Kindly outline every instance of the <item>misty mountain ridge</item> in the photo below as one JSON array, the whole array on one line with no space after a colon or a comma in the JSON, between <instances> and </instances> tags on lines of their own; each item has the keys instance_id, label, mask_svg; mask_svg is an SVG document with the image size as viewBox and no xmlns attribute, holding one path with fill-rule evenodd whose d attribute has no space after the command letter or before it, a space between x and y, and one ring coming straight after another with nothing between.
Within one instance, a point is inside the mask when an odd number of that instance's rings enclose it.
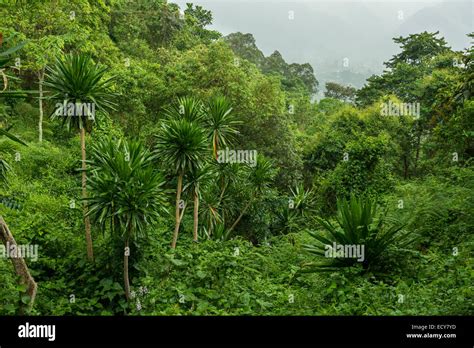
<instances>
[{"instance_id":1,"label":"misty mountain ridge","mask_svg":"<svg viewBox=\"0 0 474 348\"><path fill-rule=\"evenodd\" d=\"M194 2L212 11L214 17L212 28L226 35L235 32L252 33L258 47L268 58L275 50L282 54L286 62L310 63L322 88L325 81L333 81L358 87L363 86L367 77L383 72L383 64L400 50L392 38L425 31L434 32L439 31L453 49L461 50L469 46L467 34L473 30L472 5L471 1L427 2L410 3L406 2L371 2L367 1L339 2L322 1L314 2L257 2L235 1L218 2L209 0ZM176 1L181 7L186 1Z\"/></svg>"}]
</instances>

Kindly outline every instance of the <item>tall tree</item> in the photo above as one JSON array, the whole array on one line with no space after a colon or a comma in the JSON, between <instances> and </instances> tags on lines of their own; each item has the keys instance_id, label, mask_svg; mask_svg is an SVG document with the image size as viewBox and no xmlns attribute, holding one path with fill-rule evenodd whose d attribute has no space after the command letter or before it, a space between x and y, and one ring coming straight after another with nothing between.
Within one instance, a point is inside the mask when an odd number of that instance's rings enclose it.
<instances>
[{"instance_id":1,"label":"tall tree","mask_svg":"<svg viewBox=\"0 0 474 348\"><path fill-rule=\"evenodd\" d=\"M238 133L237 126L242 123L237 120L235 116L232 112L232 108L228 100L224 96L219 96L212 99L208 104L206 110L205 126L209 130L210 136L212 142L214 158L217 159L217 152L220 147L230 145L235 139L235 137Z\"/></svg>"},{"instance_id":2,"label":"tall tree","mask_svg":"<svg viewBox=\"0 0 474 348\"><path fill-rule=\"evenodd\" d=\"M432 107L434 97L430 91L433 85L432 83L426 83L425 79L431 79L433 72L439 69L450 69L452 73L456 73L452 63L457 54L448 47L443 37L437 38L439 32L429 33L425 32L392 39L399 44L401 51L384 64L388 69L384 71L382 75L370 77L364 87L357 91L356 102L359 106L367 106L380 101L384 95L395 95L404 103L420 103L420 114L412 124L413 148L414 153L413 173L416 174L422 151L423 140L433 127L432 117L435 113Z\"/></svg>"},{"instance_id":3,"label":"tall tree","mask_svg":"<svg viewBox=\"0 0 474 348\"><path fill-rule=\"evenodd\" d=\"M358 105L365 106L369 105L377 101L382 95L393 94L400 98L406 102L411 102L419 100L420 93L417 81L424 76L430 74L437 65L432 59L440 54L450 53L450 48L446 46L446 41L442 38L437 38L438 32L433 33L423 32L419 34L413 34L406 37L393 38L394 42L400 45L401 52L393 56L389 61L384 63L387 68L381 76L374 75L367 79L367 84L357 92L356 100Z\"/></svg>"},{"instance_id":4,"label":"tall tree","mask_svg":"<svg viewBox=\"0 0 474 348\"><path fill-rule=\"evenodd\" d=\"M187 181L183 188L183 191L189 191L192 198L194 207L193 212L193 241L198 242L199 215L199 208L201 196L201 187L207 185L214 174L213 169L210 165L203 165L188 173L186 177Z\"/></svg>"},{"instance_id":5,"label":"tall tree","mask_svg":"<svg viewBox=\"0 0 474 348\"><path fill-rule=\"evenodd\" d=\"M161 128L157 136L156 150L159 158L177 177L177 182L175 212L175 227L171 246L174 250L177 242L181 220L180 216L181 202L181 195L183 187L183 179L185 174L198 170L202 165L203 161L208 155L207 139L205 129L200 125L202 118L202 106L200 102L193 98L181 98L173 106L166 110L167 119L162 122Z\"/></svg>"},{"instance_id":6,"label":"tall tree","mask_svg":"<svg viewBox=\"0 0 474 348\"><path fill-rule=\"evenodd\" d=\"M83 210L86 236L87 254L89 260L93 261L93 248L90 223L87 204L86 149L85 135L86 130L90 132L96 119L96 111L106 113L110 110L114 110L116 105L113 100L115 95L111 89L114 76L107 76L110 68L94 63L90 55L76 55L70 54L61 59L57 59L55 66L47 68L48 72L45 85L53 94L49 97L55 101L59 101L53 114L53 118L61 118L63 124L69 130L73 129L80 132L82 167L82 186Z\"/></svg>"},{"instance_id":7,"label":"tall tree","mask_svg":"<svg viewBox=\"0 0 474 348\"><path fill-rule=\"evenodd\" d=\"M266 191L269 187L275 177L277 172L273 166L272 162L261 155L258 154L256 166L249 168L248 175L248 183L250 187L251 193L250 198L249 198L236 219L229 229L229 233L233 231L249 208L254 201Z\"/></svg>"},{"instance_id":8,"label":"tall tree","mask_svg":"<svg viewBox=\"0 0 474 348\"><path fill-rule=\"evenodd\" d=\"M89 188L91 196L88 200L90 207L88 214L100 225L103 231L107 230L107 225L112 226L110 231L115 238L123 238L124 246L124 261L123 265L124 285L127 300L131 299L129 272L130 241L137 237L145 236L148 228L157 222L160 216L166 212L165 192L163 188L165 181L163 177L153 166L155 158L149 150L139 141L124 141L106 138L93 145L90 168L92 173L89 177Z\"/></svg>"}]
</instances>

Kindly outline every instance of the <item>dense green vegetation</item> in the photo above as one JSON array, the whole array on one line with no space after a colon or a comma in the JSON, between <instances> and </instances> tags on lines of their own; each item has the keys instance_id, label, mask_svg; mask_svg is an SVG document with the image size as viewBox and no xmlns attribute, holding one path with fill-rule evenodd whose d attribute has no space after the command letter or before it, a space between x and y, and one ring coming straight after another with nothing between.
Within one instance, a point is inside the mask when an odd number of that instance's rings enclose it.
<instances>
[{"instance_id":1,"label":"dense green vegetation","mask_svg":"<svg viewBox=\"0 0 474 348\"><path fill-rule=\"evenodd\" d=\"M473 48L456 53L438 33L423 33L395 39L401 52L390 59L383 74L369 78L362 90L329 82L325 98L318 102L313 99L318 87L317 74L309 64L287 63L277 51L265 58L251 34L234 33L226 37L206 28L212 21L212 12L190 4L181 13L178 6L162 0L131 2L123 0L97 1L79 0L35 1L11 1L0 6L0 213L19 245L38 245L38 260L25 259L38 288L31 315L443 315L474 314L472 253L474 224L474 145ZM19 314L31 300L24 283L18 279L8 258L0 258L0 315ZM353 258L328 257L326 246L332 244L365 246L362 263Z\"/></svg>"}]
</instances>

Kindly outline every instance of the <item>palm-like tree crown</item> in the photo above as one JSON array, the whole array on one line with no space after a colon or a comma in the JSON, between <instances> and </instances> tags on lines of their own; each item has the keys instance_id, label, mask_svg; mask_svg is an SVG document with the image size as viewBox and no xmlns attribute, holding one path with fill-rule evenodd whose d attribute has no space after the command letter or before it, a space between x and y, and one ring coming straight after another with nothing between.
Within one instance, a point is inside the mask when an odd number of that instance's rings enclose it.
<instances>
[{"instance_id":1,"label":"palm-like tree crown","mask_svg":"<svg viewBox=\"0 0 474 348\"><path fill-rule=\"evenodd\" d=\"M250 169L249 178L250 183L253 187L255 191L261 193L267 189L270 185L277 174L277 170L273 167L273 163L268 159L261 155L257 155L257 161L256 166Z\"/></svg>"},{"instance_id":2,"label":"palm-like tree crown","mask_svg":"<svg viewBox=\"0 0 474 348\"><path fill-rule=\"evenodd\" d=\"M160 132L157 136L156 153L160 161L161 161L176 174L195 171L208 154L205 132L202 128L195 123L187 121L186 119L173 119L168 121L163 122Z\"/></svg>"},{"instance_id":3,"label":"palm-like tree crown","mask_svg":"<svg viewBox=\"0 0 474 348\"><path fill-rule=\"evenodd\" d=\"M115 76L106 78L109 68L94 63L92 59L89 55L76 55L70 54L61 59L57 59L56 64L52 67L47 67L47 77L44 84L53 94L49 98L64 103L92 103L97 110L105 113L109 110L115 110L116 105L113 101L115 94L111 89ZM67 115L61 118L68 129L90 128L89 124L91 120L90 115L76 116ZM52 117L56 117L55 113L53 113Z\"/></svg>"},{"instance_id":4,"label":"palm-like tree crown","mask_svg":"<svg viewBox=\"0 0 474 348\"><path fill-rule=\"evenodd\" d=\"M92 196L87 199L89 206L89 215L105 229L106 224L111 221L121 227L121 232L131 231L140 235L146 231L146 226L155 223L162 213L166 211L166 205L165 192L163 188L165 181L162 175L153 168L152 164L155 159L151 152L138 141L115 141L111 139L105 139L93 145L92 158L89 162L92 173L88 178L88 186Z\"/></svg>"},{"instance_id":5,"label":"palm-like tree crown","mask_svg":"<svg viewBox=\"0 0 474 348\"><path fill-rule=\"evenodd\" d=\"M164 113L168 120L179 119L184 119L188 121L200 124L203 120L204 116L204 109L202 103L197 98L191 97L185 96L187 97L181 97L177 99L177 102L164 109Z\"/></svg>"},{"instance_id":6,"label":"palm-like tree crown","mask_svg":"<svg viewBox=\"0 0 474 348\"><path fill-rule=\"evenodd\" d=\"M236 120L232 111L233 110L228 101L225 97L219 96L212 99L208 104L205 111L206 113L206 127L208 130L213 146L214 157L217 158L217 153L218 147L227 146L235 140L235 136L239 133L236 127L242 122Z\"/></svg>"}]
</instances>

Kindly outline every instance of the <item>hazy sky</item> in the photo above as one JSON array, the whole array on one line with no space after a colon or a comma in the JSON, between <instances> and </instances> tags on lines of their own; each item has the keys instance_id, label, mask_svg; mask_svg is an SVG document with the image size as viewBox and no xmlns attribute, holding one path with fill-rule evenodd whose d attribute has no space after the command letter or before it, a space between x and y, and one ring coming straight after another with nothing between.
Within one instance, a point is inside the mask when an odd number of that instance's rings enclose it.
<instances>
[{"instance_id":1,"label":"hazy sky","mask_svg":"<svg viewBox=\"0 0 474 348\"><path fill-rule=\"evenodd\" d=\"M324 79L326 74L333 75L342 69L343 60L349 61L349 70L369 76L373 72L381 72L384 62L397 52L397 46L392 42L392 38L422 31L440 31L452 48L460 50L468 46L469 42L466 34L473 31L474 8L472 0L425 0L415 2L403 0L394 1L340 0L297 0L293 1L271 0L179 0L174 2L185 8L186 2L192 2L212 11L214 18L213 28L226 35L233 32L253 33L258 46L267 56L277 49L288 62L311 63L317 74Z\"/></svg>"}]
</instances>

